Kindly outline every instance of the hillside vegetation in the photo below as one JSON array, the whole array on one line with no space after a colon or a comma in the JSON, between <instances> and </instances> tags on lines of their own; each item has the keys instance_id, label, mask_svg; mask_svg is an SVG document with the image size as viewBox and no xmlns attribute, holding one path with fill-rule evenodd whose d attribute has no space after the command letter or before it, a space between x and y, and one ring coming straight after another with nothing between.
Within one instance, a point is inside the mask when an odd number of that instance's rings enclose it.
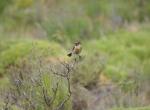
<instances>
[{"instance_id":1,"label":"hillside vegetation","mask_svg":"<svg viewBox=\"0 0 150 110\"><path fill-rule=\"evenodd\" d=\"M150 50L149 45L150 37L150 14L150 0L77 0L4 0L0 2L0 109L5 110L150 110L150 68ZM82 45L82 51L80 56L76 55L68 58L67 53L71 51L72 47L76 41L80 41Z\"/></svg>"}]
</instances>

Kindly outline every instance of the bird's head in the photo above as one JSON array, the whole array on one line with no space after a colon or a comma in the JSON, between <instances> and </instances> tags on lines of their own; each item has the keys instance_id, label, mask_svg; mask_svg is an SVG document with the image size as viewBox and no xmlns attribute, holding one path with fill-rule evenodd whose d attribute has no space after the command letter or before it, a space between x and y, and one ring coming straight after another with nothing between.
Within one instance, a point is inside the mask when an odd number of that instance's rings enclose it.
<instances>
[{"instance_id":1,"label":"bird's head","mask_svg":"<svg viewBox=\"0 0 150 110\"><path fill-rule=\"evenodd\" d=\"M80 41L78 41L76 42L75 43L76 46L81 44Z\"/></svg>"}]
</instances>

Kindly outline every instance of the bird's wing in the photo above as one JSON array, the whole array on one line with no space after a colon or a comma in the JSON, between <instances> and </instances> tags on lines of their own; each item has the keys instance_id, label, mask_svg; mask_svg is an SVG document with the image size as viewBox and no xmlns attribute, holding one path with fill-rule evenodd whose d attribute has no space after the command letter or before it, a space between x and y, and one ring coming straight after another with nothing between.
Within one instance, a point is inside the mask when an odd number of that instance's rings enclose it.
<instances>
[{"instance_id":1,"label":"bird's wing","mask_svg":"<svg viewBox=\"0 0 150 110\"><path fill-rule=\"evenodd\" d=\"M75 46L73 46L72 51L75 49Z\"/></svg>"}]
</instances>

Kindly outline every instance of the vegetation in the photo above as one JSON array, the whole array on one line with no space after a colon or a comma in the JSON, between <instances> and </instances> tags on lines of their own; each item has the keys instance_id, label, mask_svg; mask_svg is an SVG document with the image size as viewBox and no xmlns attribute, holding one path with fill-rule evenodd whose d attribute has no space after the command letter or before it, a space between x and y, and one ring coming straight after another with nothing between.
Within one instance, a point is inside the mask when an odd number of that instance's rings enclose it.
<instances>
[{"instance_id":1,"label":"vegetation","mask_svg":"<svg viewBox=\"0 0 150 110\"><path fill-rule=\"evenodd\" d=\"M0 95L0 109L23 110L100 110L104 110L108 109L113 110L150 110L150 89L149 85L150 81L150 50L149 46L150 36L150 28L149 23L150 17L149 13L150 9L150 0L89 0L9 0L0 1ZM81 41L83 49L82 48L81 57L75 56L71 57L67 57L67 52L72 48L74 41Z\"/></svg>"},{"instance_id":2,"label":"vegetation","mask_svg":"<svg viewBox=\"0 0 150 110\"><path fill-rule=\"evenodd\" d=\"M149 110L149 107L140 107L138 108L128 108L124 109L126 108L122 108L114 109L115 110Z\"/></svg>"},{"instance_id":3,"label":"vegetation","mask_svg":"<svg viewBox=\"0 0 150 110\"><path fill-rule=\"evenodd\" d=\"M30 57L30 53L35 56L37 56L36 54L38 54L38 56L42 56L41 55L46 57L46 56L50 55L52 56L56 56L57 58L58 54L60 55L65 52L64 51L62 47L57 44L53 42L50 43L46 41L40 41L36 40L38 41L29 40L21 39L23 40L15 41L9 41L9 40L5 42L6 41L2 42L1 43L1 49L0 58L1 56L0 63L0 71L1 75L6 73L5 72L5 71L8 67L9 69L9 66L13 65L17 65L17 62L19 62L19 60L26 59L29 55ZM59 50L59 53L57 51L55 50Z\"/></svg>"}]
</instances>

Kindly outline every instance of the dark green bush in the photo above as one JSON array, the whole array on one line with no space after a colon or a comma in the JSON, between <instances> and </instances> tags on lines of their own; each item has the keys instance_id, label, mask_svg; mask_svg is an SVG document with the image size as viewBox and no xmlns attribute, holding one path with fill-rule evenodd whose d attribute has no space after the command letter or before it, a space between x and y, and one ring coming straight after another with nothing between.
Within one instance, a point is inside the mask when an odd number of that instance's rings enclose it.
<instances>
[{"instance_id":1,"label":"dark green bush","mask_svg":"<svg viewBox=\"0 0 150 110\"><path fill-rule=\"evenodd\" d=\"M6 7L7 9L7 6L11 4L12 0L1 0L0 3L0 14L2 14L2 12L3 12Z\"/></svg>"}]
</instances>

